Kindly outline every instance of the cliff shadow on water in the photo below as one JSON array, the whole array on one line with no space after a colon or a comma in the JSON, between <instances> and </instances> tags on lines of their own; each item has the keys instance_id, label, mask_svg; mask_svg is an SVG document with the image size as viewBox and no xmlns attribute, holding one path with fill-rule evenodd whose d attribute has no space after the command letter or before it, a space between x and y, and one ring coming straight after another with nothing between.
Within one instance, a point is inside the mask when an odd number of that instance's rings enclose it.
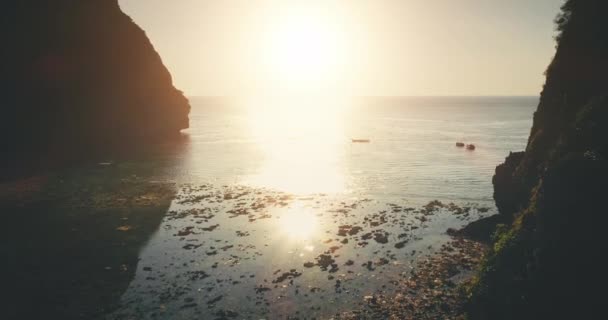
<instances>
[{"instance_id":1,"label":"cliff shadow on water","mask_svg":"<svg viewBox=\"0 0 608 320\"><path fill-rule=\"evenodd\" d=\"M5 258L0 271L6 279L3 283L4 294L0 311L0 319L92 319L101 318L116 307L122 295L135 275L140 251L158 228L176 194L176 186L166 174L175 165L174 160L166 160L162 155L168 153L172 156L183 151L184 143L178 145L172 144L161 149L148 149L144 152L125 154L114 162L90 163L0 183L0 217L4 229L0 236L0 254Z\"/></svg>"}]
</instances>

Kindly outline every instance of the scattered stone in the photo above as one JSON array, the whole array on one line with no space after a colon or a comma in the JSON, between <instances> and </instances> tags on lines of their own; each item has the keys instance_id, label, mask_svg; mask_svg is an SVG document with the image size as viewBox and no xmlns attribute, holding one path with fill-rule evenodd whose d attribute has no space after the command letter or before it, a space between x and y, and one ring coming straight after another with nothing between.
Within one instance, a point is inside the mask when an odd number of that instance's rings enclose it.
<instances>
[{"instance_id":1,"label":"scattered stone","mask_svg":"<svg viewBox=\"0 0 608 320\"><path fill-rule=\"evenodd\" d=\"M274 283L279 283L284 281L287 279L292 279L301 276L302 274L301 272L297 272L296 269L292 269L288 272L286 272L284 273L276 279L271 282Z\"/></svg>"},{"instance_id":2,"label":"scattered stone","mask_svg":"<svg viewBox=\"0 0 608 320\"><path fill-rule=\"evenodd\" d=\"M237 318L239 315L240 314L232 310L221 310L215 313L216 316L220 318L216 319L218 320L233 318Z\"/></svg>"},{"instance_id":3,"label":"scattered stone","mask_svg":"<svg viewBox=\"0 0 608 320\"><path fill-rule=\"evenodd\" d=\"M207 305L213 305L223 299L223 295L220 295L212 299L207 302Z\"/></svg>"},{"instance_id":4,"label":"scattered stone","mask_svg":"<svg viewBox=\"0 0 608 320\"><path fill-rule=\"evenodd\" d=\"M363 231L362 227L358 226L346 225L341 225L343 226L339 226L338 235L341 236L351 235L351 236L355 235L361 231L362 229Z\"/></svg>"},{"instance_id":5,"label":"scattered stone","mask_svg":"<svg viewBox=\"0 0 608 320\"><path fill-rule=\"evenodd\" d=\"M326 271L330 265L332 265L335 261L330 255L326 254L321 254L323 255L319 255L316 259L317 261L317 265L322 269L320 270Z\"/></svg>"},{"instance_id":6,"label":"scattered stone","mask_svg":"<svg viewBox=\"0 0 608 320\"><path fill-rule=\"evenodd\" d=\"M397 243L393 246L398 249L404 248L406 244L409 241L402 241Z\"/></svg>"},{"instance_id":7,"label":"scattered stone","mask_svg":"<svg viewBox=\"0 0 608 320\"><path fill-rule=\"evenodd\" d=\"M388 233L384 232L378 232L374 234L374 240L379 243L381 244L385 244L388 243Z\"/></svg>"},{"instance_id":8,"label":"scattered stone","mask_svg":"<svg viewBox=\"0 0 608 320\"><path fill-rule=\"evenodd\" d=\"M185 274L187 275L189 280L192 281L201 280L209 277L210 275L208 274L204 271L190 271Z\"/></svg>"},{"instance_id":9,"label":"scattered stone","mask_svg":"<svg viewBox=\"0 0 608 320\"><path fill-rule=\"evenodd\" d=\"M271 290L270 288L262 286L259 286L255 288L255 291L257 294L269 291Z\"/></svg>"},{"instance_id":10,"label":"scattered stone","mask_svg":"<svg viewBox=\"0 0 608 320\"><path fill-rule=\"evenodd\" d=\"M217 225L208 226L210 227L201 228L201 230L206 231L212 231L216 229L218 226L219 228L219 224L215 224Z\"/></svg>"},{"instance_id":11,"label":"scattered stone","mask_svg":"<svg viewBox=\"0 0 608 320\"><path fill-rule=\"evenodd\" d=\"M193 234L195 234L192 230L195 228L192 226L188 226L183 229L179 231L178 230L177 236L183 237L186 236Z\"/></svg>"},{"instance_id":12,"label":"scattered stone","mask_svg":"<svg viewBox=\"0 0 608 320\"><path fill-rule=\"evenodd\" d=\"M236 235L239 237L246 237L250 235L248 231L236 231Z\"/></svg>"},{"instance_id":13,"label":"scattered stone","mask_svg":"<svg viewBox=\"0 0 608 320\"><path fill-rule=\"evenodd\" d=\"M188 250L196 249L197 248L203 245L201 244L196 244L198 245L192 244L187 244L182 247L182 248Z\"/></svg>"}]
</instances>

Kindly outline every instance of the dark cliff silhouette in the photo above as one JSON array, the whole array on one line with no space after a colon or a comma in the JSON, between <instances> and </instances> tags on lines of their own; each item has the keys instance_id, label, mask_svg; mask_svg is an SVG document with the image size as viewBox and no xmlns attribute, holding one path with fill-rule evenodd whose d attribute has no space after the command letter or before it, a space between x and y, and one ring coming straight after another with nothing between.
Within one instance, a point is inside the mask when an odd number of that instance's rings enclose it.
<instances>
[{"instance_id":1,"label":"dark cliff silhouette","mask_svg":"<svg viewBox=\"0 0 608 320\"><path fill-rule=\"evenodd\" d=\"M188 126L189 103L182 93L173 86L171 76L142 29L120 10L117 0L23 0L4 3L0 7L2 44L0 55L0 68L1 72L0 93L2 110L0 140L6 154L2 162L23 160L42 161L64 160L76 155L140 142L173 137Z\"/></svg>"},{"instance_id":2,"label":"dark cliff silhouette","mask_svg":"<svg viewBox=\"0 0 608 320\"><path fill-rule=\"evenodd\" d=\"M498 167L494 179L495 199L501 215L490 220L501 223L493 237L494 244L470 290L469 315L471 319L586 319L603 313L605 260L605 230L608 219L605 199L608 191L608 15L608 2L603 0L569 0L563 5L562 12L556 20L558 32L556 55L546 71L546 81L525 152L513 153Z\"/></svg>"}]
</instances>

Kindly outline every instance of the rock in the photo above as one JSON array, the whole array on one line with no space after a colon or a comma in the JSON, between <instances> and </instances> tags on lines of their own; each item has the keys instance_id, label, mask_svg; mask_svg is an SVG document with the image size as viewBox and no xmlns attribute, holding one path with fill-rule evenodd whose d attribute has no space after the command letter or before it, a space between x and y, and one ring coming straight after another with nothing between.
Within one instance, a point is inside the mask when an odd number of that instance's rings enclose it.
<instances>
[{"instance_id":1,"label":"rock","mask_svg":"<svg viewBox=\"0 0 608 320\"><path fill-rule=\"evenodd\" d=\"M132 146L136 143L177 137L181 130L188 127L189 102L182 93L173 86L171 76L143 30L121 11L118 0L96 1L61 0L23 0L3 3L0 13L3 26L0 30L3 42L0 64L2 75L0 94L3 98L0 126L0 144L8 157L1 157L2 164L31 158L35 155L45 157L46 165L93 155L89 152Z\"/></svg>"},{"instance_id":2,"label":"rock","mask_svg":"<svg viewBox=\"0 0 608 320\"><path fill-rule=\"evenodd\" d=\"M374 239L377 243L384 244L388 243L388 233L384 232L378 232L374 234Z\"/></svg>"},{"instance_id":3,"label":"rock","mask_svg":"<svg viewBox=\"0 0 608 320\"><path fill-rule=\"evenodd\" d=\"M221 310L217 312L216 313L215 315L221 319L235 318L239 316L239 313L235 311L231 310Z\"/></svg>"},{"instance_id":4,"label":"rock","mask_svg":"<svg viewBox=\"0 0 608 320\"><path fill-rule=\"evenodd\" d=\"M220 295L212 299L207 302L208 305L213 305L223 299L223 295Z\"/></svg>"},{"instance_id":5,"label":"rock","mask_svg":"<svg viewBox=\"0 0 608 320\"><path fill-rule=\"evenodd\" d=\"M191 281L201 280L209 277L210 275L208 274L204 271L191 271L186 273L188 275L188 279Z\"/></svg>"},{"instance_id":6,"label":"rock","mask_svg":"<svg viewBox=\"0 0 608 320\"><path fill-rule=\"evenodd\" d=\"M600 279L605 273L605 264L599 262L605 259L605 227L608 222L605 200L608 187L608 163L605 159L608 152L608 88L605 83L608 72L608 35L602 30L608 30L608 2L601 0L567 0L562 7L562 11L556 20L558 30L556 52L546 72L546 80L534 118L525 152L510 154L505 163L497 167L493 180L495 200L500 213L511 222L498 229L495 242L479 270L475 284L471 287L467 319L579 319L593 318L604 312L605 300Z\"/></svg>"},{"instance_id":7,"label":"rock","mask_svg":"<svg viewBox=\"0 0 608 320\"><path fill-rule=\"evenodd\" d=\"M364 229L361 228L363 227L358 226L344 225L340 226L339 225L338 235L340 236L355 235Z\"/></svg>"},{"instance_id":8,"label":"rock","mask_svg":"<svg viewBox=\"0 0 608 320\"><path fill-rule=\"evenodd\" d=\"M262 286L257 286L259 287L255 287L254 289L257 295L258 294L263 293L271 290L270 288Z\"/></svg>"},{"instance_id":9,"label":"rock","mask_svg":"<svg viewBox=\"0 0 608 320\"><path fill-rule=\"evenodd\" d=\"M201 228L201 230L206 231L212 231L216 229L218 226L219 228L219 224L215 224L217 225L213 225L208 227Z\"/></svg>"},{"instance_id":10,"label":"rock","mask_svg":"<svg viewBox=\"0 0 608 320\"><path fill-rule=\"evenodd\" d=\"M321 254L316 258L317 260L317 264L321 269L322 270L326 271L329 266L332 266L332 270L333 269L333 265L335 261L331 256L332 255L325 254Z\"/></svg>"},{"instance_id":11,"label":"rock","mask_svg":"<svg viewBox=\"0 0 608 320\"><path fill-rule=\"evenodd\" d=\"M499 212L504 215L511 215L513 214L526 203L525 192L521 184L514 175L517 168L522 161L524 156L524 152L511 152L506 159L504 163L496 167L495 174L492 179L492 182L494 186L494 199Z\"/></svg>"},{"instance_id":12,"label":"rock","mask_svg":"<svg viewBox=\"0 0 608 320\"><path fill-rule=\"evenodd\" d=\"M403 241L396 243L394 246L395 248L400 249L405 247L405 244L409 241Z\"/></svg>"},{"instance_id":13,"label":"rock","mask_svg":"<svg viewBox=\"0 0 608 320\"><path fill-rule=\"evenodd\" d=\"M271 282L274 283L279 283L284 281L287 279L292 279L301 276L302 274L301 272L297 272L295 269L291 269L289 272L285 272L280 276L276 279Z\"/></svg>"},{"instance_id":14,"label":"rock","mask_svg":"<svg viewBox=\"0 0 608 320\"><path fill-rule=\"evenodd\" d=\"M470 223L461 229L457 230L452 228L447 229L447 234L451 236L460 237L464 237L473 240L488 244L492 241L492 235L495 233L497 225L507 223L511 220L509 218L503 215L498 214L492 216L481 219Z\"/></svg>"}]
</instances>

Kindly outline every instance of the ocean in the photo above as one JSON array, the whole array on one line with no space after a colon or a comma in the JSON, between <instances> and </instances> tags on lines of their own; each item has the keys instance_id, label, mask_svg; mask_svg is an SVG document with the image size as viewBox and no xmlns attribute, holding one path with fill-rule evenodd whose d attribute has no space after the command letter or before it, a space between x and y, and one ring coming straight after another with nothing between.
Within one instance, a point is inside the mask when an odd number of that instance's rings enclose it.
<instances>
[{"instance_id":1,"label":"ocean","mask_svg":"<svg viewBox=\"0 0 608 320\"><path fill-rule=\"evenodd\" d=\"M193 97L190 128L184 131L184 145L157 153L153 158L164 164L156 170L153 179L175 182L179 190L158 230L141 251L135 277L122 297L122 306L112 315L116 318L188 318L210 314L272 319L297 316L326 318L364 303L363 298L380 293L389 294L423 261L450 240L445 231L495 213L491 180L495 168L511 152L525 149L538 99L534 97L399 97L343 99L238 99ZM475 151L457 147L456 142L476 145Z\"/></svg>"},{"instance_id":2,"label":"ocean","mask_svg":"<svg viewBox=\"0 0 608 320\"><path fill-rule=\"evenodd\" d=\"M510 151L522 151L525 147L538 97L404 97L351 99L349 105L300 100L295 107L288 106L290 102L272 102L268 107L264 103L215 98L196 98L191 98L191 128L184 131L190 139L182 153L175 155L179 164L172 173L175 180L193 182L209 182L251 185L298 193L313 193L332 192L380 197L397 197L492 202L491 178L497 164L501 163ZM455 146L456 142L476 144L476 151L469 152ZM371 143L351 143L352 139L369 139Z\"/></svg>"}]
</instances>

